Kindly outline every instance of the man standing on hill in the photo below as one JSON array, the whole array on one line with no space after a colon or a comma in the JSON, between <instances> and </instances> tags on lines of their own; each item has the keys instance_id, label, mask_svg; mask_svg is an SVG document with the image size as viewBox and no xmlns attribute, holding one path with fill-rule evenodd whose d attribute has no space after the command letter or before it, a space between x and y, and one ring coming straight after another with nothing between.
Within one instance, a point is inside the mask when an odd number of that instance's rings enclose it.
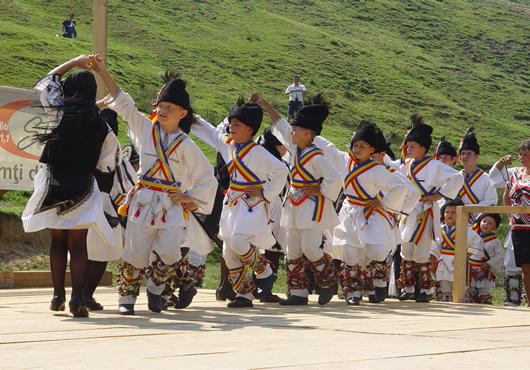
<instances>
[{"instance_id":1,"label":"man standing on hill","mask_svg":"<svg viewBox=\"0 0 530 370\"><path fill-rule=\"evenodd\" d=\"M305 86L299 83L300 78L297 74L293 78L293 84L287 87L285 94L290 94L290 97L288 107L288 115L287 120L290 124L292 118L298 110L302 107L303 97L303 93L307 92Z\"/></svg>"},{"instance_id":2,"label":"man standing on hill","mask_svg":"<svg viewBox=\"0 0 530 370\"><path fill-rule=\"evenodd\" d=\"M63 37L70 38L77 38L77 34L75 29L76 23L73 19L75 14L71 13L68 15L68 19L63 21L62 24L61 30L63 33Z\"/></svg>"}]
</instances>

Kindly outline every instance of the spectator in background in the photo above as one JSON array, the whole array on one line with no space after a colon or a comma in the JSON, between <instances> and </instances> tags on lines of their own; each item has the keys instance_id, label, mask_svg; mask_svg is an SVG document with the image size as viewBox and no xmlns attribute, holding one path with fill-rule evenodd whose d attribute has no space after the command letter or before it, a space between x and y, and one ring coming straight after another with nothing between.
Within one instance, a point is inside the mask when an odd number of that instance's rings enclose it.
<instances>
[{"instance_id":1,"label":"spectator in background","mask_svg":"<svg viewBox=\"0 0 530 370\"><path fill-rule=\"evenodd\" d=\"M71 13L68 15L68 19L63 21L62 24L61 30L63 33L63 37L70 38L77 38L77 34L75 29L76 23L73 19L75 14Z\"/></svg>"},{"instance_id":2,"label":"spectator in background","mask_svg":"<svg viewBox=\"0 0 530 370\"><path fill-rule=\"evenodd\" d=\"M288 107L288 115L287 120L290 124L292 118L298 110L302 107L303 103L303 93L307 93L306 86L299 84L300 78L297 74L293 78L293 84L287 87L285 94L290 94L290 97Z\"/></svg>"}]
</instances>

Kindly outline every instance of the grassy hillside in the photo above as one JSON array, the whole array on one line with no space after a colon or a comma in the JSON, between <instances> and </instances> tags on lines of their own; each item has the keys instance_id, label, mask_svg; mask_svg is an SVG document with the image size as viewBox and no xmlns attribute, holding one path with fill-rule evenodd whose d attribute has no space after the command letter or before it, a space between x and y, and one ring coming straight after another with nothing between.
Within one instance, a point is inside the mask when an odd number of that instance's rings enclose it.
<instances>
[{"instance_id":1,"label":"grassy hillside","mask_svg":"<svg viewBox=\"0 0 530 370\"><path fill-rule=\"evenodd\" d=\"M187 2L163 0L109 0L108 65L119 84L136 99L142 110L147 112L160 84L156 74L168 67L175 67L184 72L197 111L212 122L220 121L238 94L258 91L273 100L282 99L282 108L287 104L283 93L293 74L298 73L310 92L326 91L334 103L333 115L328 121L324 134L340 146L345 145L356 122L363 117L370 117L388 133L394 131L401 139L411 113L420 112L435 129L435 137L447 133L455 146L468 125L476 126L483 152L480 162L491 165L502 153L515 154L515 145L530 135L529 90L530 73L527 69L530 44L530 9L518 4L501 1L412 0L408 1L280 0L198 0ZM0 84L29 88L35 80L56 65L78 54L91 52L92 2L77 0L0 0ZM79 39L72 40L56 37L61 23L70 11L75 12Z\"/></svg>"}]
</instances>

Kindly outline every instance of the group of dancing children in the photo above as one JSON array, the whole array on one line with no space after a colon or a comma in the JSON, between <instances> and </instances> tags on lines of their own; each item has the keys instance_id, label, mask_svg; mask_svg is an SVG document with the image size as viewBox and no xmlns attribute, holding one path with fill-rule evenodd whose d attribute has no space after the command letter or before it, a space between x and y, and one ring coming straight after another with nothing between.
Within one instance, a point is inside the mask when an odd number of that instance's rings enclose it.
<instances>
[{"instance_id":1,"label":"group of dancing children","mask_svg":"<svg viewBox=\"0 0 530 370\"><path fill-rule=\"evenodd\" d=\"M362 119L344 152L320 135L331 105L321 92L308 99L289 125L264 97L252 92L247 102L239 100L222 123L215 127L193 112L185 83L178 75L166 74L166 82L157 95L155 114L148 118L136 109L133 98L118 86L97 54L77 57L50 72L37 86L42 92L41 101L52 122L41 161L47 164L35 179L35 191L22 218L27 232L48 227L65 233L54 232L52 245L62 245L62 254L84 248L89 257L77 257L81 278L69 304L73 316L88 316L88 309L103 309L83 287L87 284L90 261L110 261L117 257L96 255L94 249L122 250L118 275L119 315L133 315L142 280L147 286L148 309L160 313L169 303L180 309L190 304L196 292L195 285L202 272L199 266L213 247L212 238L221 244L228 288L220 300L229 299L228 308L252 307L255 299L287 305L306 305L314 283L319 294L318 304L327 305L340 286L347 305L359 306L364 295L371 304L384 301L391 291L400 300L428 302L432 299L451 302L457 205L497 205L496 187L505 186L509 179L493 180L475 164L481 152L473 130L466 132L457 151L443 137L433 157L426 155L432 145L432 128L418 115L411 116L411 126L404 139L400 158L394 160L381 130L374 122ZM466 301L491 304L491 290L505 253L494 232L501 222L498 214L471 214L467 234L467 266ZM127 123L127 133L139 156L138 170L132 170L110 129L101 128L100 113L91 108L92 123L64 108L95 104L95 93L85 91L90 69L102 78L110 94L96 105L109 107ZM85 130L97 123L101 134L93 141L90 164L76 145L67 146L69 159L56 143L69 135L66 118ZM223 190L209 161L189 136L190 132L218 152L218 160L225 162L228 182ZM288 291L285 300L272 294L279 258L284 253ZM517 270L507 279L509 300L514 305L520 302L521 280ZM218 231L210 231L203 218L221 205ZM65 310L64 284L55 290L51 310ZM257 139L265 111L273 124ZM54 288L65 271L55 261ZM83 68L61 82L61 76L74 66ZM61 180L76 172L83 172L82 181ZM491 169L499 173L510 160L506 158ZM126 229L116 222L119 214L126 218ZM389 279L391 264L400 277ZM464 167L459 173L453 167L458 160ZM87 244L85 229L94 230ZM82 73L84 80L71 78Z\"/></svg>"}]
</instances>

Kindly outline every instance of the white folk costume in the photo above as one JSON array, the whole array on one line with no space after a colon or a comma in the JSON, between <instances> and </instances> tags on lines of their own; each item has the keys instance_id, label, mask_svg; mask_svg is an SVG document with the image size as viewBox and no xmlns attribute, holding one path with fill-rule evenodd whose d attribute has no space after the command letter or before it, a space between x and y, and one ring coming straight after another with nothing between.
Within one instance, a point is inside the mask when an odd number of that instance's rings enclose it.
<instances>
[{"instance_id":1,"label":"white folk costume","mask_svg":"<svg viewBox=\"0 0 530 370\"><path fill-rule=\"evenodd\" d=\"M436 257L437 268L434 279L440 283L440 296L436 299L448 302L452 301L453 274L454 270L454 254L456 231L456 227L445 224L441 228L442 239L436 243L436 247L432 248L430 253ZM468 227L467 238L467 252L473 254L467 259L475 260L482 259L484 252L482 240L480 236L472 229Z\"/></svg>"},{"instance_id":2,"label":"white folk costume","mask_svg":"<svg viewBox=\"0 0 530 370\"><path fill-rule=\"evenodd\" d=\"M403 219L400 225L401 234L403 243L401 253L403 261L401 267L401 277L398 281L399 286L404 289L404 294L399 298L406 299L414 292L414 270L418 271L420 278L421 293L425 293L419 301L424 302L428 301L428 296L433 294L431 275L429 265L430 250L433 240L441 240L440 210L437 202L430 204L425 203L420 200L411 213ZM454 169L436 160L432 157L426 157L419 161L409 158L405 159L406 151L405 145L407 141L416 142L428 150L432 143L431 134L433 128L420 122L409 131L405 138L401 160L385 162L403 173L419 190L422 198L429 195L439 194L446 198L455 199L462 186L463 177Z\"/></svg>"},{"instance_id":3,"label":"white folk costume","mask_svg":"<svg viewBox=\"0 0 530 370\"><path fill-rule=\"evenodd\" d=\"M479 168L477 168L472 174L466 174L463 169L460 172L464 178L464 183L459 195L465 205L488 206L497 205L498 199L497 192L493 187L488 174ZM460 160L461 152L465 150L469 150L473 152L477 155L480 154L480 148L472 128L469 128L462 139L458 151L458 157ZM480 214L472 213L474 214L469 214L470 222L471 224Z\"/></svg>"},{"instance_id":4,"label":"white folk costume","mask_svg":"<svg viewBox=\"0 0 530 370\"><path fill-rule=\"evenodd\" d=\"M515 256L512 234L514 227L518 227L522 225L512 225L507 233L504 246L505 250L505 257L504 261L506 272L504 279L505 297L505 306L519 306L521 302L521 298L523 291L522 268L517 266ZM499 162L496 162L492 167L489 174L492 184L496 188L504 188L509 185L512 179L512 176L522 170L522 168L508 168L504 165L500 171L497 167ZM526 216L527 215L516 215L520 220Z\"/></svg>"},{"instance_id":5,"label":"white folk costume","mask_svg":"<svg viewBox=\"0 0 530 370\"><path fill-rule=\"evenodd\" d=\"M394 215L401 212L407 193L407 186L401 178L373 160L358 165L350 149L348 153L340 151L330 142L318 136L314 142L322 147L327 159L340 171L343 180L346 197L339 215L340 224L335 228L333 241L334 245L342 249L342 258L343 264L342 277L343 289L347 294L347 299L353 296L360 298L361 291L366 290L369 296L374 295L377 288L386 288L387 273L386 260L387 256L398 244L394 229L399 229ZM364 140L377 149L378 135L371 126L362 126L354 135L351 141ZM368 201L379 199L384 208L369 212L365 207ZM368 286L364 286L363 269L364 259L367 263L366 267ZM419 192L412 187L412 191L417 193L416 202L419 197Z\"/></svg>"},{"instance_id":6,"label":"white folk costume","mask_svg":"<svg viewBox=\"0 0 530 370\"><path fill-rule=\"evenodd\" d=\"M274 124L272 132L291 154L290 167L290 185L284 203L281 219L281 225L287 228L288 241L287 254L287 279L292 298L280 301L280 304L307 304L308 291L307 289L309 281L306 272L306 268L311 268L316 282L321 288L319 299L319 304L326 304L331 298L330 291L337 282L338 278L334 271L331 256L321 249L323 232L338 225L339 221L333 205L339 195L342 185L340 174L324 156L322 150L314 145L301 149L292 142L290 135L291 125L280 117ZM322 124L329 113L326 105L317 103L304 106L300 109L292 122L292 126L309 129L320 135ZM321 196L310 196L302 191L303 185L320 185Z\"/></svg>"},{"instance_id":7,"label":"white folk costume","mask_svg":"<svg viewBox=\"0 0 530 370\"><path fill-rule=\"evenodd\" d=\"M151 294L156 296L156 308L151 310L157 312L162 303L158 298L164 289L166 280L170 278L181 278L187 274L181 259L180 244L186 239L185 232L186 222L182 206L174 204L168 194L169 190L180 190L191 198L203 213L210 213L213 205L213 196L217 183L213 175L213 169L204 155L193 141L186 135L180 131L165 133L158 122L154 122L142 114L135 108L133 99L120 89L114 99L106 102L109 107L117 112L128 124L127 132L140 157L139 181L133 191L127 196L128 221L123 259L127 262L120 268L120 281L120 304L133 305L139 292L139 270L149 265L151 254L154 253L156 258L151 267L147 284L149 299ZM173 79L165 86L159 95L157 103L165 101L172 102L189 110L189 96L187 104L174 101L173 97L187 92L177 84L178 79Z\"/></svg>"},{"instance_id":8,"label":"white folk costume","mask_svg":"<svg viewBox=\"0 0 530 370\"><path fill-rule=\"evenodd\" d=\"M91 149L82 143L53 149L53 153L48 150L48 145L55 145L51 142L46 144L41 161L47 164L37 174L34 179L34 192L28 202L22 215L23 226L26 232L34 232L45 228L68 229L88 229L93 228L106 244L112 246L118 246L112 229L104 215L103 199L94 176L94 172L96 167L102 171L108 172L113 170L115 165L115 154L119 147L119 143L116 137L105 123L101 120L101 133ZM60 82L61 76L54 74L43 77L34 87L41 92L40 100L49 120L51 129L57 127L62 119L62 112L59 108L63 105L63 101ZM81 192L72 191L79 188ZM68 162L74 162L69 167ZM97 152L92 153L95 147Z\"/></svg>"},{"instance_id":9,"label":"white folk costume","mask_svg":"<svg viewBox=\"0 0 530 370\"><path fill-rule=\"evenodd\" d=\"M498 238L494 233L484 234L479 229L479 224L475 224L473 228L483 240L484 256L480 259L475 259L472 257L467 258L466 271L466 301L473 303L482 303L491 304L493 299L490 288L495 287L496 275L497 271L502 267L504 256L504 250ZM485 262L489 267L487 271L483 271L480 267ZM495 215L497 216L500 224L500 215Z\"/></svg>"},{"instance_id":10,"label":"white folk costume","mask_svg":"<svg viewBox=\"0 0 530 370\"><path fill-rule=\"evenodd\" d=\"M268 210L270 201L278 197L283 188L287 174L287 168L264 148L252 141L241 144L234 143L225 130L219 130L197 115L198 124L192 127L192 133L220 153L227 164L230 177L230 186L226 193L220 224L220 236L224 239L223 256L230 271L229 280L240 299L252 300L255 287L247 268L250 267L257 275L259 287L260 281L272 277L272 271L267 260L260 253L258 248L270 248L276 243L272 235ZM254 134L258 131L262 118L262 108L255 104L243 104L242 106L233 108L226 123L232 118L237 119L254 130ZM263 197L250 197L243 191L250 186L261 187Z\"/></svg>"}]
</instances>

